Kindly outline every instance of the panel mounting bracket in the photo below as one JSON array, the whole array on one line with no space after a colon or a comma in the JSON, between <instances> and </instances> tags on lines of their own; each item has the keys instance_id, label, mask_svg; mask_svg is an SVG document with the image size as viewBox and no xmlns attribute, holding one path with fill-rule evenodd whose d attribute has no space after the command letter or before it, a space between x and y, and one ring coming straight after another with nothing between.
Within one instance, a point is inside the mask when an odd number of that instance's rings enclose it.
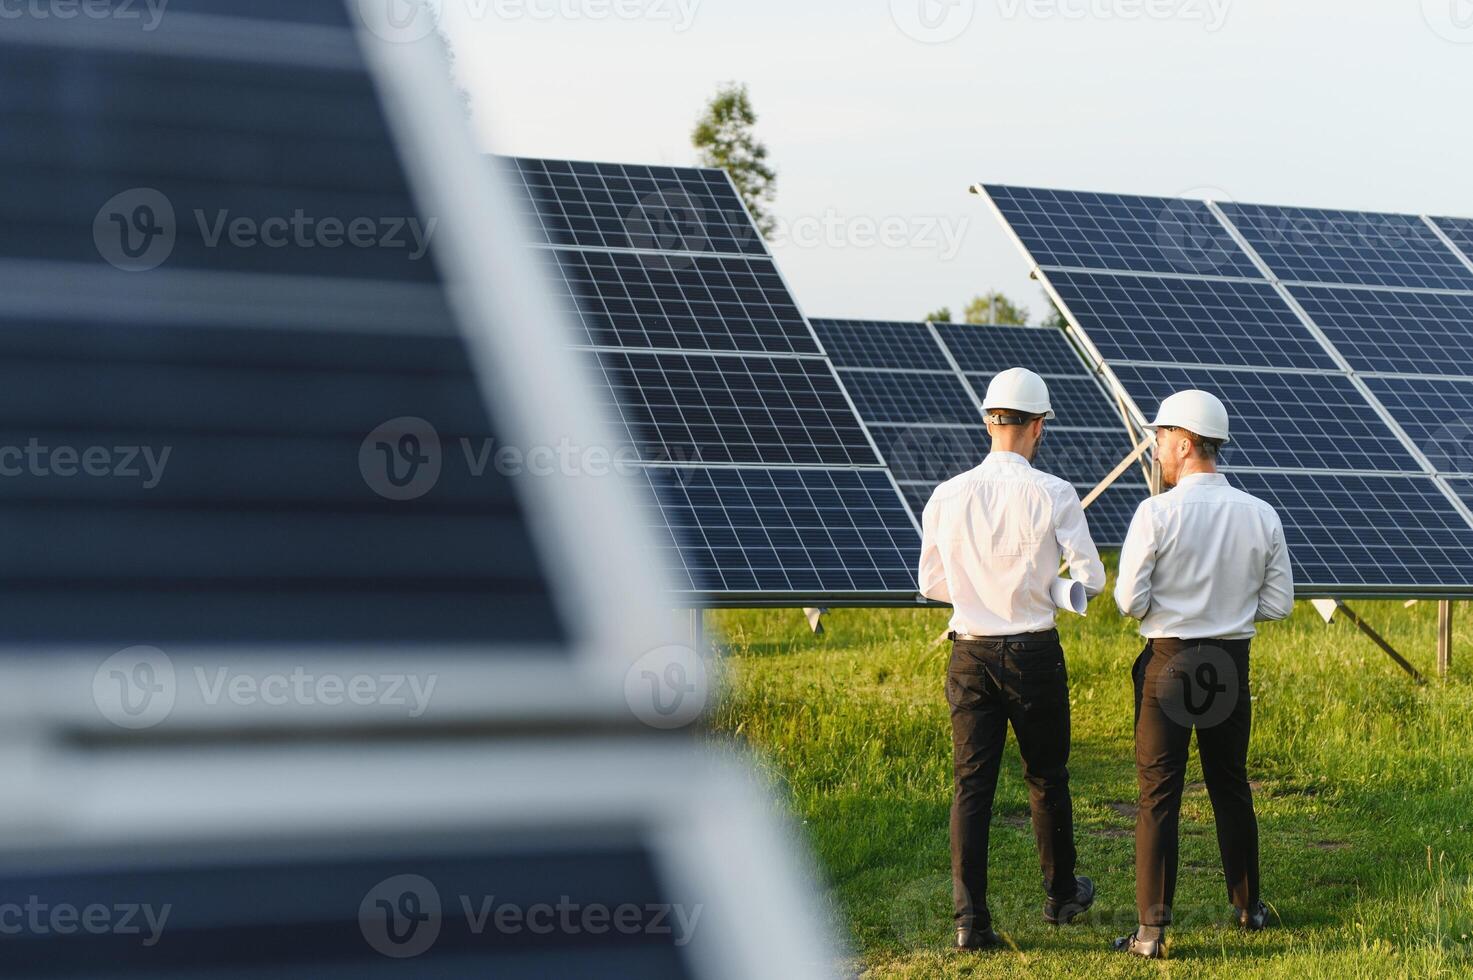
<instances>
[{"instance_id":1,"label":"panel mounting bracket","mask_svg":"<svg viewBox=\"0 0 1473 980\"><path fill-rule=\"evenodd\" d=\"M822 617L830 611L825 607L805 607L802 611L811 630L814 635L823 635L825 631L822 621Z\"/></svg>"},{"instance_id":2,"label":"panel mounting bracket","mask_svg":"<svg viewBox=\"0 0 1473 980\"><path fill-rule=\"evenodd\" d=\"M1321 598L1310 600L1313 606L1327 624L1332 623L1336 614L1341 613L1354 625L1365 634L1420 685L1426 683L1425 677L1392 646L1388 641L1347 605L1340 600L1332 598Z\"/></svg>"}]
</instances>

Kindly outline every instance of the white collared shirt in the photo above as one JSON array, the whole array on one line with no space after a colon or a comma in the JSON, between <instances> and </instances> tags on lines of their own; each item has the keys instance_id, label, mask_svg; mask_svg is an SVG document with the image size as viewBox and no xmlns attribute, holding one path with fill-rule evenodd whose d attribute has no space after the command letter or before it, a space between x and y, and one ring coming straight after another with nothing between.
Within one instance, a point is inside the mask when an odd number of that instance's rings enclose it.
<instances>
[{"instance_id":1,"label":"white collared shirt","mask_svg":"<svg viewBox=\"0 0 1473 980\"><path fill-rule=\"evenodd\" d=\"M1055 605L1049 592L1063 558L1068 561L1073 576L1092 597L1105 589L1105 572L1089 532L1079 496L1069 483L1033 468L1023 456L1009 452L992 452L980 465L938 486L923 511L923 539L919 570L920 591L930 599L953 604L952 631L983 636L1002 636L1048 630L1055 625Z\"/></svg>"},{"instance_id":2,"label":"white collared shirt","mask_svg":"<svg viewBox=\"0 0 1473 980\"><path fill-rule=\"evenodd\" d=\"M1141 620L1140 634L1147 638L1244 639L1256 635L1255 622L1284 619L1292 613L1294 602L1293 578L1281 520L1271 505L1230 485L1226 477L1215 473L1187 475L1173 490L1142 502L1131 524L1121 555L1116 601L1123 614Z\"/></svg>"}]
</instances>

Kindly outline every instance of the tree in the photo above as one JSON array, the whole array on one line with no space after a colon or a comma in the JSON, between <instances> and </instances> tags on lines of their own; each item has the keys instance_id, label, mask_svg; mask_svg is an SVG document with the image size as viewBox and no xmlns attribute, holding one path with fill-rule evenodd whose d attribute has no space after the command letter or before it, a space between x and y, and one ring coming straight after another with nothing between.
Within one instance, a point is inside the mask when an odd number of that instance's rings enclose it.
<instances>
[{"instance_id":1,"label":"tree","mask_svg":"<svg viewBox=\"0 0 1473 980\"><path fill-rule=\"evenodd\" d=\"M1061 329L1068 327L1067 321L1062 312L1054 302L1046 291L1043 295L1051 311L1047 317L1043 320L1043 326Z\"/></svg>"},{"instance_id":2,"label":"tree","mask_svg":"<svg viewBox=\"0 0 1473 980\"><path fill-rule=\"evenodd\" d=\"M768 150L756 137L754 130L757 119L745 85L733 82L720 87L692 132L692 143L699 152L701 165L723 169L729 174L763 236L770 236L775 229L775 223L769 212L776 190L776 172L767 164Z\"/></svg>"},{"instance_id":3,"label":"tree","mask_svg":"<svg viewBox=\"0 0 1473 980\"><path fill-rule=\"evenodd\" d=\"M950 323L952 319L952 314L949 307L942 307L939 309L926 315L924 319L930 322L941 323Z\"/></svg>"},{"instance_id":4,"label":"tree","mask_svg":"<svg viewBox=\"0 0 1473 980\"><path fill-rule=\"evenodd\" d=\"M965 323L979 325L1009 325L1020 326L1028 324L1028 310L1015 304L999 291L991 290L974 298L964 310Z\"/></svg>"}]
</instances>

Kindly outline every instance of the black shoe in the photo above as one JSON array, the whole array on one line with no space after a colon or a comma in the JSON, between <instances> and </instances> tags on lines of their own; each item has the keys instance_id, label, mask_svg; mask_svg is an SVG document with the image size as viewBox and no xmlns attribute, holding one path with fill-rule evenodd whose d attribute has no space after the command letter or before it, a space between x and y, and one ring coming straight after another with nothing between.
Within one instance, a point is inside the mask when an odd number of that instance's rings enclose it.
<instances>
[{"instance_id":1,"label":"black shoe","mask_svg":"<svg viewBox=\"0 0 1473 980\"><path fill-rule=\"evenodd\" d=\"M1112 950L1125 953L1147 959L1159 959L1164 958L1164 945L1162 940L1141 940L1135 933L1115 939L1111 946Z\"/></svg>"},{"instance_id":2,"label":"black shoe","mask_svg":"<svg viewBox=\"0 0 1473 980\"><path fill-rule=\"evenodd\" d=\"M998 948L1004 945L1003 940L991 928L977 929L963 926L957 928L955 948L961 951L983 951Z\"/></svg>"},{"instance_id":3,"label":"black shoe","mask_svg":"<svg viewBox=\"0 0 1473 980\"><path fill-rule=\"evenodd\" d=\"M1088 876L1076 876L1077 893L1073 898L1063 901L1050 898L1045 903L1043 914L1045 922L1051 924L1069 924L1091 907L1095 899L1095 884Z\"/></svg>"},{"instance_id":4,"label":"black shoe","mask_svg":"<svg viewBox=\"0 0 1473 980\"><path fill-rule=\"evenodd\" d=\"M1249 909L1234 909L1235 916L1239 927L1247 931L1261 931L1269 925L1270 911L1262 901L1258 901Z\"/></svg>"}]
</instances>

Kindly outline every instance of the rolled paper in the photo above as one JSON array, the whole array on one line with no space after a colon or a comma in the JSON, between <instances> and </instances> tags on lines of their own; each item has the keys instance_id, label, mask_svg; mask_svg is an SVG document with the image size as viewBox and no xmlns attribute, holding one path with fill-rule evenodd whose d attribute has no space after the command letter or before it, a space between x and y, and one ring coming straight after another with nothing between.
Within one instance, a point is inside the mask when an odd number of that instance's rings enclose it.
<instances>
[{"instance_id":1,"label":"rolled paper","mask_svg":"<svg viewBox=\"0 0 1473 980\"><path fill-rule=\"evenodd\" d=\"M1082 616L1086 614L1087 598L1083 584L1077 581L1057 577L1050 589L1052 600L1059 609L1068 611Z\"/></svg>"}]
</instances>

